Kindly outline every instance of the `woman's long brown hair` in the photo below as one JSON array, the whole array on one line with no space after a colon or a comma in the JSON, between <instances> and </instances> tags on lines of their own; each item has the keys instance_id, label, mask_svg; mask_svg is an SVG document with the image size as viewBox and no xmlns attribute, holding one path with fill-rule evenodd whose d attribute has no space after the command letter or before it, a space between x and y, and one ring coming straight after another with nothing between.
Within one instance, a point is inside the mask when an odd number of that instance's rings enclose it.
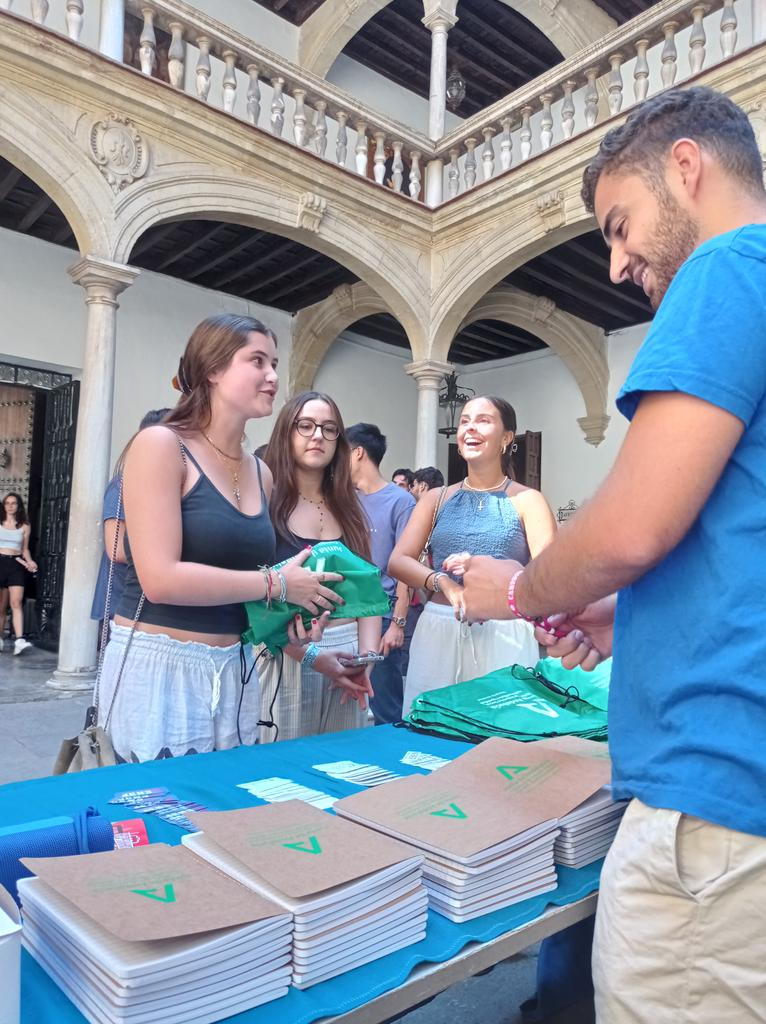
<instances>
[{"instance_id":1,"label":"woman's long brown hair","mask_svg":"<svg viewBox=\"0 0 766 1024\"><path fill-rule=\"evenodd\" d=\"M343 541L348 548L366 560L370 559L370 528L351 479L350 466L350 451L341 414L336 403L329 395L312 391L302 393L287 401L278 415L268 446L263 457L273 476L274 482L270 506L271 516L274 527L283 537L296 539L288 524L290 516L297 505L299 494L296 479L292 440L294 425L306 403L312 400L322 401L329 406L340 431L333 458L325 469L322 481L322 492L326 505L340 525Z\"/></svg>"},{"instance_id":2,"label":"woman's long brown hair","mask_svg":"<svg viewBox=\"0 0 766 1024\"><path fill-rule=\"evenodd\" d=\"M176 405L165 418L163 422L179 433L186 434L205 428L211 423L211 386L209 382L210 375L227 367L238 350L248 343L248 336L252 333L263 334L277 343L276 335L259 320L249 316L234 314L219 314L203 321L193 330L180 361L176 379L178 387L182 394Z\"/></svg>"}]
</instances>

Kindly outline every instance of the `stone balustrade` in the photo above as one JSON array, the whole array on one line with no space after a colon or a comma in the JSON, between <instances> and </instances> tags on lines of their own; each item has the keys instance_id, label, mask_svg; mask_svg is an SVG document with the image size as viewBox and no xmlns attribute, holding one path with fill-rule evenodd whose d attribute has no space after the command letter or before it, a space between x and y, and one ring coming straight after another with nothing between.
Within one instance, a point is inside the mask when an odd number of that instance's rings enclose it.
<instances>
[{"instance_id":1,"label":"stone balustrade","mask_svg":"<svg viewBox=\"0 0 766 1024\"><path fill-rule=\"evenodd\" d=\"M607 118L732 56L737 48L738 21L733 0L662 0L658 4L513 93L468 120L439 140L433 155L445 164L444 199L451 199L581 133Z\"/></svg>"},{"instance_id":2,"label":"stone balustrade","mask_svg":"<svg viewBox=\"0 0 766 1024\"><path fill-rule=\"evenodd\" d=\"M431 208L465 193L593 127L598 122L735 54L739 23L733 0L663 0L621 27L467 121L435 142L358 102L348 94L179 0L125 0L125 10L141 25L134 62L144 75L157 77L162 38L162 76L169 85L323 159L417 202L424 196ZM81 45L84 18L98 17L102 1L67 0L0 0L0 8L65 32Z\"/></svg>"}]
</instances>

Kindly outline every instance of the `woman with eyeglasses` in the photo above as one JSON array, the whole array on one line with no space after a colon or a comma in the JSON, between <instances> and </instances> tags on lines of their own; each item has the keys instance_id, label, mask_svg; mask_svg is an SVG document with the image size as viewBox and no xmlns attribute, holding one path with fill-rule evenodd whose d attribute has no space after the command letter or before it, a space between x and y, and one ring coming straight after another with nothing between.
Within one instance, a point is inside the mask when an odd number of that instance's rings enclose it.
<instances>
[{"instance_id":1,"label":"woman with eyeglasses","mask_svg":"<svg viewBox=\"0 0 766 1024\"><path fill-rule=\"evenodd\" d=\"M370 538L368 524L351 480L349 450L338 405L328 395L308 391L288 401L278 416L264 459L274 479L270 510L277 537L277 561L288 558L321 541L340 540L361 558L370 559ZM279 740L362 727L367 723L367 698L373 694L369 678L371 666L345 666L342 659L378 650L381 622L379 617L357 619L333 619L318 644L319 653L294 646L285 647L284 656L270 660L261 676L262 699L261 718L277 724ZM261 742L275 739L269 728L261 728Z\"/></svg>"}]
</instances>

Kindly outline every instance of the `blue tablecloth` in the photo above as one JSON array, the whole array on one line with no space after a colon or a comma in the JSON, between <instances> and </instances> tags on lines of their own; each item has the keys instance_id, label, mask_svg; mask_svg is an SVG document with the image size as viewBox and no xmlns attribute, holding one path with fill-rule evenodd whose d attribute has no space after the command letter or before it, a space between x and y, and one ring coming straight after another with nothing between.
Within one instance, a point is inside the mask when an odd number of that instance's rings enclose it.
<instances>
[{"instance_id":1,"label":"blue tablecloth","mask_svg":"<svg viewBox=\"0 0 766 1024\"><path fill-rule=\"evenodd\" d=\"M178 798L193 800L217 811L261 804L238 784L276 775L340 797L360 790L357 786L331 779L310 766L345 759L379 765L402 774L423 774L399 762L407 751L421 751L453 759L466 751L466 744L424 736L387 726L216 753L95 770L74 775L0 786L0 825L72 813L91 804L114 821L136 816L128 807L107 804L115 792L166 785ZM565 905L597 890L601 861L579 870L560 868L558 890L460 925L430 912L426 938L421 942L302 992L291 988L286 997L228 1019L239 1024L306 1024L320 1017L344 1013L403 983L414 966L424 961L441 962L451 958L470 941L487 941L538 917L550 904ZM21 1024L82 1024L84 1019L31 957L24 952L22 962L22 1001ZM150 841L180 843L181 830L150 815L145 817Z\"/></svg>"}]
</instances>

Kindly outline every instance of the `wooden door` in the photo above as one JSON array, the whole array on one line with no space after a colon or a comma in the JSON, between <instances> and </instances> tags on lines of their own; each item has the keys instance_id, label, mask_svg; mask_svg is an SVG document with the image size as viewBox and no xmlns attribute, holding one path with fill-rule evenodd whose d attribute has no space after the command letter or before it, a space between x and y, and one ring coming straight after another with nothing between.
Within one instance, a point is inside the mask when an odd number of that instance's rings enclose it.
<instances>
[{"instance_id":1,"label":"wooden door","mask_svg":"<svg viewBox=\"0 0 766 1024\"><path fill-rule=\"evenodd\" d=\"M9 384L0 384L0 498L11 491L20 494L25 504L29 505L29 486L36 394L32 388Z\"/></svg>"}]
</instances>

